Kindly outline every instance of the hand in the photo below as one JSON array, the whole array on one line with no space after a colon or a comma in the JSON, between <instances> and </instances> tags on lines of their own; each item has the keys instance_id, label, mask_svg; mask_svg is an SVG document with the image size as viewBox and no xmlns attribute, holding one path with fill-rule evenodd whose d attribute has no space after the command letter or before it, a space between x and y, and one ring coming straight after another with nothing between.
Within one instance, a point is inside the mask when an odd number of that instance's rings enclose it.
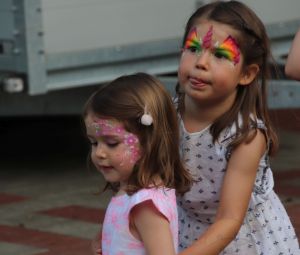
<instances>
[{"instance_id":1,"label":"hand","mask_svg":"<svg viewBox=\"0 0 300 255\"><path fill-rule=\"evenodd\" d=\"M99 231L94 238L91 243L91 246L93 255L102 255L101 243L101 239L102 233L103 232Z\"/></svg>"}]
</instances>

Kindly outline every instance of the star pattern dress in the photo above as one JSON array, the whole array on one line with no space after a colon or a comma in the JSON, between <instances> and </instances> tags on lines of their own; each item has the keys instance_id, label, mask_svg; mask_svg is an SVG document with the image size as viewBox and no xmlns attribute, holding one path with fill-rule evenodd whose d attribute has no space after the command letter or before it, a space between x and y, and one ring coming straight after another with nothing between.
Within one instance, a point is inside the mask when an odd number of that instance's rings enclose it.
<instances>
[{"instance_id":1,"label":"star pattern dress","mask_svg":"<svg viewBox=\"0 0 300 255\"><path fill-rule=\"evenodd\" d=\"M187 132L181 119L180 118L181 147L181 154L185 164L189 171L193 176L195 182L191 190L182 197L178 197L179 225L179 250L182 250L190 245L213 223L219 203L220 192L224 175L226 171L227 160L230 156L230 150L229 143L231 142L236 130L234 126L229 127L222 132L218 143L213 143L211 134L208 127L199 132L191 133ZM274 182L266 150L264 157L261 158L247 213L239 232L235 238L220 254L225 255L241 254L244 255L299 255L300 253L298 241L286 211L281 202L273 190ZM259 120L257 125L261 130L265 129L264 124Z\"/></svg>"},{"instance_id":2,"label":"star pattern dress","mask_svg":"<svg viewBox=\"0 0 300 255\"><path fill-rule=\"evenodd\" d=\"M175 250L177 250L178 244L178 217L176 203L176 195L174 189L160 188L142 189L130 196L126 194L118 196L112 197L107 209L106 212L103 224L102 235L102 255L142 255L146 254L143 243L132 235L129 228L129 215L132 208L140 203L151 200L159 212L166 217L170 224L170 228L173 238Z\"/></svg>"}]
</instances>

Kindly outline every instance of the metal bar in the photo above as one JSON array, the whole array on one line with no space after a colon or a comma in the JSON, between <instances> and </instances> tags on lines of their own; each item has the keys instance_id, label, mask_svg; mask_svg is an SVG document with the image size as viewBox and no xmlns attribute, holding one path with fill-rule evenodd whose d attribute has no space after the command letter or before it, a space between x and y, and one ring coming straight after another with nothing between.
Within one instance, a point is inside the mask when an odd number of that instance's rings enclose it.
<instances>
[{"instance_id":1,"label":"metal bar","mask_svg":"<svg viewBox=\"0 0 300 255\"><path fill-rule=\"evenodd\" d=\"M23 33L19 40L19 45L21 53L25 52L25 56L21 60L20 65L24 65L26 69L28 88L28 93L31 95L46 93L47 92L46 81L47 80L46 73L46 67L44 47L43 31L42 18L42 9L40 0L25 0L21 1L17 0L14 0L16 5L19 10L16 16L16 24L20 25L20 29Z\"/></svg>"},{"instance_id":2,"label":"metal bar","mask_svg":"<svg viewBox=\"0 0 300 255\"><path fill-rule=\"evenodd\" d=\"M153 74L164 74L174 72L177 70L178 64L178 56L171 56L158 57L154 58L148 58L137 60L128 61L120 62L115 62L108 64L96 66L81 67L77 69L70 69L62 71L52 72L48 73L47 87L48 91L68 88L82 87L88 85L95 84L104 83L116 78L118 76L135 72L147 72Z\"/></svg>"},{"instance_id":3,"label":"metal bar","mask_svg":"<svg viewBox=\"0 0 300 255\"><path fill-rule=\"evenodd\" d=\"M268 97L268 102L269 108L274 109L298 108L300 108L300 83L299 81L287 80L272 80L270 84L269 92Z\"/></svg>"},{"instance_id":4,"label":"metal bar","mask_svg":"<svg viewBox=\"0 0 300 255\"><path fill-rule=\"evenodd\" d=\"M47 54L47 60L46 65L47 71L68 69L73 68L77 68L89 66L110 64L118 62L127 61L131 61L139 60L145 58L162 58L169 55L178 55L180 50L179 42L179 38L173 38L157 41L151 42L139 43L128 45L124 45L88 50L84 50L76 52L57 53Z\"/></svg>"}]
</instances>

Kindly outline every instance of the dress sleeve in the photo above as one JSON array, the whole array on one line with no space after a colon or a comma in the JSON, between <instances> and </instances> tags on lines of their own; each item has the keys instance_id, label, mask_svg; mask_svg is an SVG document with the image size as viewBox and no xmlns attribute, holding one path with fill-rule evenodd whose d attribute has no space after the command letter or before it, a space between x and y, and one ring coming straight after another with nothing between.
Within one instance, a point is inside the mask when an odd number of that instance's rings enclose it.
<instances>
[{"instance_id":1,"label":"dress sleeve","mask_svg":"<svg viewBox=\"0 0 300 255\"><path fill-rule=\"evenodd\" d=\"M232 150L230 144L235 138L237 131L236 123L233 123L232 125L226 128L222 131L218 140L215 145L217 155L225 154L226 161L227 160L229 160ZM265 134L267 142L267 152L269 149L269 142L270 144L269 138L267 134L267 129L263 121L259 119L256 119L251 126L251 127L255 129L255 128L259 129ZM239 114L238 125L240 128L242 125L242 119L240 115Z\"/></svg>"},{"instance_id":2,"label":"dress sleeve","mask_svg":"<svg viewBox=\"0 0 300 255\"><path fill-rule=\"evenodd\" d=\"M175 191L174 189L160 188L150 188L148 189L143 189L132 195L131 202L129 209L130 210L135 206L144 202L147 201L151 200L154 205L159 212L170 222L174 220L176 217L177 210L176 207L176 198Z\"/></svg>"}]
</instances>

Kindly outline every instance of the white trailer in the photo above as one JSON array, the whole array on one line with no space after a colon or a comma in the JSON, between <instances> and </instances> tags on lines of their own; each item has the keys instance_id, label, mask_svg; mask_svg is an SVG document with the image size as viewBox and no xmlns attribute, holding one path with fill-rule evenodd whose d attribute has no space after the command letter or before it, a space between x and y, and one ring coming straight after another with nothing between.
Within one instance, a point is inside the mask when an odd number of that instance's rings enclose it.
<instances>
[{"instance_id":1,"label":"white trailer","mask_svg":"<svg viewBox=\"0 0 300 255\"><path fill-rule=\"evenodd\" d=\"M78 114L84 101L95 87L91 85L106 83L120 75L141 71L156 75L163 80L172 92L176 80L180 43L184 30L184 26L188 18L197 7L210 1L184 0L0 0L0 77L1 81L0 100L0 116L66 114ZM256 11L265 23L272 41L272 50L279 65L284 65L285 59L293 37L300 24L300 0L249 0L244 2ZM274 82L272 95L270 107L299 107L299 86L295 86L295 82L284 80Z\"/></svg>"}]
</instances>

